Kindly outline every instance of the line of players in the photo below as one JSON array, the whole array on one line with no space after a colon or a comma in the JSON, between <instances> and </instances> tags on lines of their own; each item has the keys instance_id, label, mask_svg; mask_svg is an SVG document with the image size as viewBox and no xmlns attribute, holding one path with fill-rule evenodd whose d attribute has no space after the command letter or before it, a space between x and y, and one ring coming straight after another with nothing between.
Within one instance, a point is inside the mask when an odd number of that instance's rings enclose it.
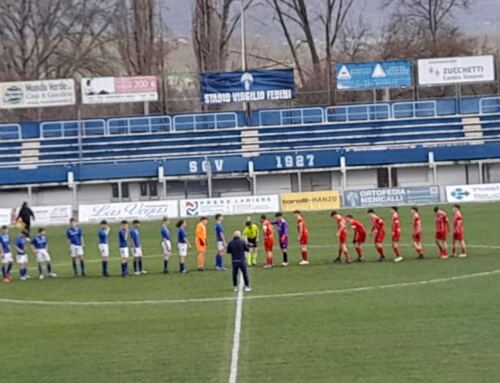
<instances>
[{"instance_id":1,"label":"line of players","mask_svg":"<svg viewBox=\"0 0 500 383\"><path fill-rule=\"evenodd\" d=\"M45 229L40 228L36 237L30 240L28 232L24 231L15 239L16 261L19 266L20 280L28 280L28 243L30 243L37 260L39 278L44 279L43 266L47 271L46 276L57 277L52 271L51 260L48 249L48 242ZM125 277L129 275L128 264L130 249L132 250L134 275L142 275L147 273L143 267L143 252L139 220L133 220L131 230L128 222L124 220L118 232L118 241L121 264L121 275ZM367 238L367 231L362 223L351 215L343 216L334 210L330 215L337 222L338 253L335 262L340 264L343 256L346 263L352 263L347 246L348 226L352 227L354 244L358 262L362 262L364 258L362 246ZM269 220L265 214L260 217L264 239L263 243L266 256L265 268L271 268L275 265L273 256L274 242L274 225L277 229L278 241L282 256L282 266L288 266L288 236L289 226L282 213L276 213L274 221ZM84 247L83 231L73 217L66 232L74 275L85 276ZM435 237L440 259L448 259L447 238L450 229L450 224L446 212L435 206ZM195 243L197 254L197 270L204 272L208 247L207 227L209 218L202 216L196 226ZM369 208L368 213L371 223L371 231L380 262L386 259L383 244L386 235L384 220ZM247 260L248 266L257 266L257 252L260 232L259 227L248 218L243 231L243 238L247 241L249 249ZM11 271L13 263L8 227L4 226L0 238L0 252L4 282L12 281ZM223 215L216 214L214 227L216 242L215 269L219 271L225 271L223 257L226 250L226 241L223 224ZM191 246L188 237L186 220L182 219L176 223L180 273L187 273L186 260L188 250ZM454 205L453 210L453 243L452 256L456 256L456 243L460 245L459 257L466 257L463 220L459 205ZM296 220L301 259L298 265L305 266L309 264L308 246L309 240L308 228L300 211L295 211L294 216ZM106 221L102 221L98 231L99 249L102 265L102 275L108 278L109 246L110 227ZM170 220L165 216L160 231L163 254L163 273L169 274L169 262L172 255L172 236L169 228ZM391 207L391 215L392 247L395 254L394 262L399 262L403 260L400 244L401 230L398 207ZM410 208L413 224L413 243L419 259L424 257L424 250L422 244L422 221L417 207Z\"/></svg>"},{"instance_id":2,"label":"line of players","mask_svg":"<svg viewBox=\"0 0 500 383\"><path fill-rule=\"evenodd\" d=\"M357 254L356 262L364 262L363 246L367 238L367 231L362 223L351 215L343 216L334 210L330 215L337 223L338 252L335 262L341 264L343 256L346 264L352 262L347 246L348 232L348 226L352 227L354 248ZM438 250L439 259L449 259L447 241L450 230L450 224L447 213L442 209L436 206L433 210L435 215L435 240ZM453 213L453 240L451 256L465 258L467 254L464 233L463 217L459 205L454 205L452 209ZM370 208L367 212L371 223L371 235L373 236L375 248L379 255L378 262L386 259L383 243L386 235L385 221ZM402 231L398 207L391 207L391 234L392 248L395 254L394 261L400 263L403 259L400 243ZM424 249L422 243L423 232L422 221L418 207L410 207L413 227L412 240L418 259L424 259ZM461 252L456 254L459 246Z\"/></svg>"}]
</instances>

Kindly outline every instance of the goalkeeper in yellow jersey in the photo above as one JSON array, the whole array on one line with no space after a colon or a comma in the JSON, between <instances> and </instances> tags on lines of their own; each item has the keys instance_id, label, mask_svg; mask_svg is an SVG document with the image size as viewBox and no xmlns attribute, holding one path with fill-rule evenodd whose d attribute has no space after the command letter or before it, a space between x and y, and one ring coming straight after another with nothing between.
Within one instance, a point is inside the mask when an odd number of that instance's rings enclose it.
<instances>
[{"instance_id":1,"label":"goalkeeper in yellow jersey","mask_svg":"<svg viewBox=\"0 0 500 383\"><path fill-rule=\"evenodd\" d=\"M258 241L259 233L259 229L257 225L252 223L249 216L246 222L243 232L243 236L246 241L248 245L249 251L247 255L247 262L248 266L256 266L257 264Z\"/></svg>"}]
</instances>

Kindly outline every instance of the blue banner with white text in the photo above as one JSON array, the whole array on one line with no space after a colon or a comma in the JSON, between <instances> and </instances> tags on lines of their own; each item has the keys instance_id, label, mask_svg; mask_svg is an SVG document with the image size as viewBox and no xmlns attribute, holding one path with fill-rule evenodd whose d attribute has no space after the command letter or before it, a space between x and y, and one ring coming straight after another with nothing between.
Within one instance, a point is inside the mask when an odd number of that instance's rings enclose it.
<instances>
[{"instance_id":1,"label":"blue banner with white text","mask_svg":"<svg viewBox=\"0 0 500 383\"><path fill-rule=\"evenodd\" d=\"M236 103L241 102L272 101L289 100L295 98L295 93L294 74L293 69L280 69L276 70L258 70L243 72L235 72L205 73L200 75L201 103L206 104Z\"/></svg>"},{"instance_id":2,"label":"blue banner with white text","mask_svg":"<svg viewBox=\"0 0 500 383\"><path fill-rule=\"evenodd\" d=\"M411 87L413 84L413 69L411 60L397 60L395 61L356 63L342 63L336 64L336 75L337 89L344 90L379 89L384 88Z\"/></svg>"}]
</instances>

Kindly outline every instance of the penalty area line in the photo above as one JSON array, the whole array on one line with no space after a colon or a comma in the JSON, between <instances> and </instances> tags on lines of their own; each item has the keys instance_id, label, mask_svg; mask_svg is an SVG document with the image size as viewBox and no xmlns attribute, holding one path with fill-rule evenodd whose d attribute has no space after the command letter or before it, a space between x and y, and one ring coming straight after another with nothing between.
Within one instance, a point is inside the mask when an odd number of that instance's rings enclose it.
<instances>
[{"instance_id":1,"label":"penalty area line","mask_svg":"<svg viewBox=\"0 0 500 383\"><path fill-rule=\"evenodd\" d=\"M244 300L253 300L276 299L313 296L353 293L371 291L400 288L443 283L485 277L500 274L500 269L491 271L474 273L448 277L417 281L396 283L376 286L370 286L331 290L324 290L304 292L274 294L262 295L248 295L241 298ZM237 301L238 297L230 297L197 298L158 300L126 301L58 301L36 300L27 300L4 298L0 298L0 303L22 304L29 305L68 306L104 306L149 305L172 304L206 303L230 301Z\"/></svg>"}]
</instances>

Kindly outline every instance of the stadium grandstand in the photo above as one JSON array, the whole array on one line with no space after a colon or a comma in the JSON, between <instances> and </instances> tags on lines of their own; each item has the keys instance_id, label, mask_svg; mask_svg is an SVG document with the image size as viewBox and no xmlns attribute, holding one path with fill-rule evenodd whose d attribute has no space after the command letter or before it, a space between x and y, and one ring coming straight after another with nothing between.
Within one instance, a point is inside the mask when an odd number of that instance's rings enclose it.
<instances>
[{"instance_id":1,"label":"stadium grandstand","mask_svg":"<svg viewBox=\"0 0 500 383\"><path fill-rule=\"evenodd\" d=\"M49 121L0 125L0 180L4 206L15 206L30 196L35 204L126 201L133 199L168 199L265 194L275 190L279 179L279 192L296 192L338 189L433 185L444 186L449 184L495 182L500 180L499 142L500 136L500 97L464 98L457 104L456 99L445 99L328 107L310 107L253 111L252 118L247 118L243 112L232 112L92 119L77 121Z\"/></svg>"}]
</instances>

